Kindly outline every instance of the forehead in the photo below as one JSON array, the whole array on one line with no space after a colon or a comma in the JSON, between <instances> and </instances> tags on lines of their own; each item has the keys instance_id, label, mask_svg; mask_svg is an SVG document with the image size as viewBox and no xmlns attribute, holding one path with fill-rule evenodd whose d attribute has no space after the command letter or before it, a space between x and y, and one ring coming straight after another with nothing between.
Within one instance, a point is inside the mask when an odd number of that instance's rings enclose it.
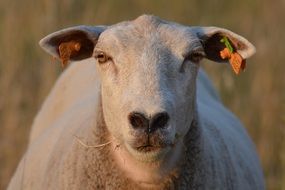
<instances>
[{"instance_id":1,"label":"forehead","mask_svg":"<svg viewBox=\"0 0 285 190\"><path fill-rule=\"evenodd\" d=\"M155 16L143 15L132 21L122 22L115 25L111 26L105 31L101 35L98 42L98 48L116 49L133 50L140 51L147 48L157 48L163 46L169 49L177 51L181 51L187 49L191 49L194 47L200 46L201 44L195 34L191 31L190 27L186 27L178 24L169 22L162 20Z\"/></svg>"}]
</instances>

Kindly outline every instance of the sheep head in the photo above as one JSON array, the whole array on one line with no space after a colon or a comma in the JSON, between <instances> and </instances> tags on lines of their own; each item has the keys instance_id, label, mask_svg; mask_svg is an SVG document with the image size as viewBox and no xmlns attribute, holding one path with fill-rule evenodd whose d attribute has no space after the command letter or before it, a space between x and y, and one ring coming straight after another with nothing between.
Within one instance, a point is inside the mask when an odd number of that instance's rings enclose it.
<instances>
[{"instance_id":1,"label":"sheep head","mask_svg":"<svg viewBox=\"0 0 285 190\"><path fill-rule=\"evenodd\" d=\"M227 61L220 56L220 52L225 48L225 44L221 43L222 37L227 37L235 50L244 60L254 54L255 50L252 44L242 37L225 29L214 27L190 27L164 21L156 17L143 15L132 21L123 22L110 26L79 26L66 29L51 34L40 41L40 45L49 53L63 60L78 60L93 57L98 71L101 78L101 93L103 113L106 126L116 144L120 144L121 154L117 155L132 161L134 167L138 165L152 165L152 172L166 173L175 167L178 160L183 151L183 140L196 116L196 79L199 67L199 63L202 58L206 58L219 62ZM67 50L62 51L70 51L66 57L62 57L61 48L64 44ZM132 166L122 166L125 170L132 170ZM156 179L152 177L144 180L149 182Z\"/></svg>"}]
</instances>

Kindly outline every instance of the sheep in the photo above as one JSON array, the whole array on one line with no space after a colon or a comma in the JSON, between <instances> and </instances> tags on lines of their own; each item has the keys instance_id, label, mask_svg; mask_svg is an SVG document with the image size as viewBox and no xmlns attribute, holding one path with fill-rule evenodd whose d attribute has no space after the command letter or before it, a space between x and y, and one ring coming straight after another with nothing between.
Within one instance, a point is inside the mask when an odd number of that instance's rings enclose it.
<instances>
[{"instance_id":1,"label":"sheep","mask_svg":"<svg viewBox=\"0 0 285 190\"><path fill-rule=\"evenodd\" d=\"M232 113L223 106L218 95L206 74L199 66L200 59L206 58L220 63L230 61L221 58L220 51L226 46L220 40L226 36L235 52L245 60L255 53L255 48L248 40L228 30L217 27L190 27L167 21L151 15L143 15L134 20L122 22L111 26L77 26L61 30L47 36L40 41L40 45L46 52L59 59L66 65L67 60L76 61L68 66L58 80L35 119L31 130L29 145L7 189L160 189L264 189L263 175L254 146L242 124ZM62 54L60 46L65 43L77 44L67 56Z\"/></svg>"}]
</instances>

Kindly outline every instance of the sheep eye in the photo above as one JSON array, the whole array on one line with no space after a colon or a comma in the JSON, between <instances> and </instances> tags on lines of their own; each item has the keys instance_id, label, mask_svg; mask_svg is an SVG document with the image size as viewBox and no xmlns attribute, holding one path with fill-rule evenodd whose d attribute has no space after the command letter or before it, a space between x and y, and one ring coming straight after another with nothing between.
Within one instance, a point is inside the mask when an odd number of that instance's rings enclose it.
<instances>
[{"instance_id":1,"label":"sheep eye","mask_svg":"<svg viewBox=\"0 0 285 190\"><path fill-rule=\"evenodd\" d=\"M97 58L97 61L101 64L105 63L110 60L110 57L107 56L106 53L105 53L101 51L97 52L96 51L94 56L96 60Z\"/></svg>"},{"instance_id":2,"label":"sheep eye","mask_svg":"<svg viewBox=\"0 0 285 190\"><path fill-rule=\"evenodd\" d=\"M202 60L200 59L203 59L205 55L203 54L205 53L199 52L193 52L189 53L186 57L185 55L185 60L188 60L194 63L198 63Z\"/></svg>"},{"instance_id":3,"label":"sheep eye","mask_svg":"<svg viewBox=\"0 0 285 190\"><path fill-rule=\"evenodd\" d=\"M205 55L203 51L193 51L189 53L184 56L184 60L180 68L179 72L184 72L184 69L187 62L189 61L195 64L198 64L201 60L202 59L206 56Z\"/></svg>"}]
</instances>

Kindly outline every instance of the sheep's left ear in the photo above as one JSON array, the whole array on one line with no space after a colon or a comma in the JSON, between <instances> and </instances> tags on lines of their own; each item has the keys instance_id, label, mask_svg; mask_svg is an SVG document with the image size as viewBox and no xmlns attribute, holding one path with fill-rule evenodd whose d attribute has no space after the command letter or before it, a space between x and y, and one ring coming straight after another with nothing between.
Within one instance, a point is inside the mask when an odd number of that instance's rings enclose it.
<instances>
[{"instance_id":1,"label":"sheep's left ear","mask_svg":"<svg viewBox=\"0 0 285 190\"><path fill-rule=\"evenodd\" d=\"M228 60L222 58L221 55L221 51L225 48L225 44L221 42L222 38L226 37L233 48L234 52L237 52L244 60L252 56L255 52L255 48L248 40L241 36L231 31L222 28L214 27L191 27L200 39L204 48L205 53L207 58L214 61L219 62L224 62Z\"/></svg>"},{"instance_id":2,"label":"sheep's left ear","mask_svg":"<svg viewBox=\"0 0 285 190\"><path fill-rule=\"evenodd\" d=\"M97 42L100 35L107 27L105 26L88 26L82 25L80 26L76 26L60 30L56 32L52 33L40 40L39 44L46 52L52 55L52 56L61 60L63 66L67 65L70 60L73 61L79 60L86 59L92 56L94 48Z\"/></svg>"}]
</instances>

